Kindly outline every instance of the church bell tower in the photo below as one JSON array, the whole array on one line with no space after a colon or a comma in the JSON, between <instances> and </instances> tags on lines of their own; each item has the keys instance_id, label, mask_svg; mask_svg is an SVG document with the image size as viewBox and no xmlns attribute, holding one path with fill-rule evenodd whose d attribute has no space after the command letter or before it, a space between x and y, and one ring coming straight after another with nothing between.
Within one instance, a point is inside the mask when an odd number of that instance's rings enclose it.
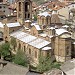
<instances>
[{"instance_id":1,"label":"church bell tower","mask_svg":"<svg viewBox=\"0 0 75 75\"><path fill-rule=\"evenodd\" d=\"M32 1L30 0L18 0L17 5L17 21L21 23L22 24L24 24L25 20L32 20Z\"/></svg>"}]
</instances>

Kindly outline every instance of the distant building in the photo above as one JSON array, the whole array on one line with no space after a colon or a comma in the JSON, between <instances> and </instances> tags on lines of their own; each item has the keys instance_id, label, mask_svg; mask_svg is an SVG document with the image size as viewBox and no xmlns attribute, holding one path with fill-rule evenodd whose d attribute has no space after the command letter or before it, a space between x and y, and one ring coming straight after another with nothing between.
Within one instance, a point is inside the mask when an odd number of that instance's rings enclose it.
<instances>
[{"instance_id":1,"label":"distant building","mask_svg":"<svg viewBox=\"0 0 75 75\"><path fill-rule=\"evenodd\" d=\"M0 11L2 11L6 16L10 15L10 11L8 7L8 4L6 3L2 3L4 2L0 3Z\"/></svg>"},{"instance_id":2,"label":"distant building","mask_svg":"<svg viewBox=\"0 0 75 75\"><path fill-rule=\"evenodd\" d=\"M7 0L10 4L15 3L15 0Z\"/></svg>"}]
</instances>

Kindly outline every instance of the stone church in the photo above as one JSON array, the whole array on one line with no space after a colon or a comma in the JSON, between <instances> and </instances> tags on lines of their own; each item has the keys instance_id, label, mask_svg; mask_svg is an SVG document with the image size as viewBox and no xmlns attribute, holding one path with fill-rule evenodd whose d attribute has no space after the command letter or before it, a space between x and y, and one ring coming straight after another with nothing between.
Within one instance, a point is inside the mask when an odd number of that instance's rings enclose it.
<instances>
[{"instance_id":1,"label":"stone church","mask_svg":"<svg viewBox=\"0 0 75 75\"><path fill-rule=\"evenodd\" d=\"M45 12L38 15L37 22L33 22L32 19L32 1L30 0L18 0L17 3L17 22L15 23L7 23L7 21L5 21L4 30L4 39L7 43L8 42L12 39L12 37L16 39L17 46L16 47L15 51L16 53L18 49L22 50L25 54L31 58L33 60L30 60L31 65L37 66L38 63L39 65L39 55L45 56L49 56L51 59L51 61L54 61L55 60L59 62L64 62L71 59L72 57L72 49L75 53L74 46L74 40L71 36L71 33L65 29L63 27L62 29L62 24L60 22L58 17L56 13L55 13L53 14L52 15L54 15L54 14L56 15L54 16L56 21L52 21L55 19L52 17L54 19L51 19L51 13L50 15L48 12Z\"/></svg>"}]
</instances>

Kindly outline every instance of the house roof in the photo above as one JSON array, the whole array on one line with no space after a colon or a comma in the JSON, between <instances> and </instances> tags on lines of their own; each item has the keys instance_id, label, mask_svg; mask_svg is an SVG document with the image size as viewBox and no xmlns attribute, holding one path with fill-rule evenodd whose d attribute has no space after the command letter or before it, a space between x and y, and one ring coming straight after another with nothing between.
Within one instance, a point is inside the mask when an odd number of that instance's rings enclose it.
<instances>
[{"instance_id":1,"label":"house roof","mask_svg":"<svg viewBox=\"0 0 75 75\"><path fill-rule=\"evenodd\" d=\"M45 47L41 49L45 51L46 50L51 50L53 48L49 47Z\"/></svg>"},{"instance_id":2,"label":"house roof","mask_svg":"<svg viewBox=\"0 0 75 75\"><path fill-rule=\"evenodd\" d=\"M54 68L53 69L45 73L46 75L50 74L48 75L63 75L61 70Z\"/></svg>"},{"instance_id":3,"label":"house roof","mask_svg":"<svg viewBox=\"0 0 75 75\"><path fill-rule=\"evenodd\" d=\"M40 26L38 25L34 25L34 26L37 30L41 30Z\"/></svg>"},{"instance_id":4,"label":"house roof","mask_svg":"<svg viewBox=\"0 0 75 75\"><path fill-rule=\"evenodd\" d=\"M37 23L31 23L31 26L37 25Z\"/></svg>"},{"instance_id":5,"label":"house roof","mask_svg":"<svg viewBox=\"0 0 75 75\"><path fill-rule=\"evenodd\" d=\"M56 28L54 27L49 27L46 29L51 29L52 30Z\"/></svg>"},{"instance_id":6,"label":"house roof","mask_svg":"<svg viewBox=\"0 0 75 75\"><path fill-rule=\"evenodd\" d=\"M74 75L75 73L74 74L75 70L75 65L74 67L75 63L75 59L71 59L73 60L66 61L64 64L60 65L62 66L60 67L63 72L67 75Z\"/></svg>"},{"instance_id":7,"label":"house roof","mask_svg":"<svg viewBox=\"0 0 75 75\"><path fill-rule=\"evenodd\" d=\"M29 20L25 20L25 22L32 22Z\"/></svg>"},{"instance_id":8,"label":"house roof","mask_svg":"<svg viewBox=\"0 0 75 75\"><path fill-rule=\"evenodd\" d=\"M16 23L7 23L6 25L9 27L14 27L21 26L19 22L14 22Z\"/></svg>"},{"instance_id":9,"label":"house roof","mask_svg":"<svg viewBox=\"0 0 75 75\"><path fill-rule=\"evenodd\" d=\"M65 28L68 28L70 26L67 25L65 25L61 27Z\"/></svg>"},{"instance_id":10,"label":"house roof","mask_svg":"<svg viewBox=\"0 0 75 75\"><path fill-rule=\"evenodd\" d=\"M5 65L4 68L0 71L0 75L26 75L28 71L28 69L22 66L17 65L12 63L7 63L6 67Z\"/></svg>"},{"instance_id":11,"label":"house roof","mask_svg":"<svg viewBox=\"0 0 75 75\"><path fill-rule=\"evenodd\" d=\"M56 29L56 34L59 35L64 34L62 33L69 32L67 30L60 28L62 29Z\"/></svg>"},{"instance_id":12,"label":"house roof","mask_svg":"<svg viewBox=\"0 0 75 75\"><path fill-rule=\"evenodd\" d=\"M42 16L48 17L46 16L50 16L52 15L47 12L44 12L37 15Z\"/></svg>"},{"instance_id":13,"label":"house roof","mask_svg":"<svg viewBox=\"0 0 75 75\"><path fill-rule=\"evenodd\" d=\"M47 34L43 33L40 33L42 34L38 34L43 37L47 37Z\"/></svg>"}]
</instances>

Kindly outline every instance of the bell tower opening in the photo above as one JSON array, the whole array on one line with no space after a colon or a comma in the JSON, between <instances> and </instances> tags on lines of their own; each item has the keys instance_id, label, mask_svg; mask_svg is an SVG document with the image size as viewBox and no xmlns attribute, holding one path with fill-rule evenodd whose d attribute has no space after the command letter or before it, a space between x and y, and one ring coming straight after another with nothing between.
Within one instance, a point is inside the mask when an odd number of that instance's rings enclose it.
<instances>
[{"instance_id":1,"label":"bell tower opening","mask_svg":"<svg viewBox=\"0 0 75 75\"><path fill-rule=\"evenodd\" d=\"M29 19L30 17L30 2L25 2L25 20Z\"/></svg>"},{"instance_id":2,"label":"bell tower opening","mask_svg":"<svg viewBox=\"0 0 75 75\"><path fill-rule=\"evenodd\" d=\"M30 6L29 2L25 2L25 11L28 12L30 7Z\"/></svg>"},{"instance_id":3,"label":"bell tower opening","mask_svg":"<svg viewBox=\"0 0 75 75\"><path fill-rule=\"evenodd\" d=\"M32 1L30 0L18 0L17 5L17 21L21 23L23 26L25 24L25 20L29 20L32 21Z\"/></svg>"}]
</instances>

